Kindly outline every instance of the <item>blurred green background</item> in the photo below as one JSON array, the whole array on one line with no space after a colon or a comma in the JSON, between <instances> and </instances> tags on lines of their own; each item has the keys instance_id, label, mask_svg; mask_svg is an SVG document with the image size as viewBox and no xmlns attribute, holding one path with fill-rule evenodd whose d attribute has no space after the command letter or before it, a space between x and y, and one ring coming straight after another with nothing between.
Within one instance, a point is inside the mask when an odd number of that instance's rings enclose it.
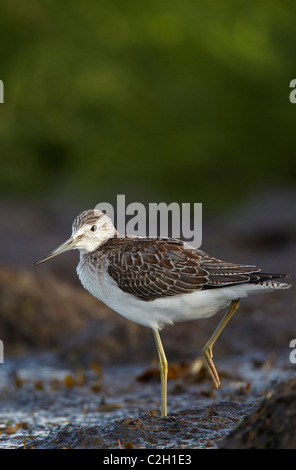
<instances>
[{"instance_id":1,"label":"blurred green background","mask_svg":"<svg viewBox=\"0 0 296 470\"><path fill-rule=\"evenodd\" d=\"M116 194L124 194L133 201L202 202L208 210L217 210L235 204L260 187L295 185L296 175L295 105L289 102L289 82L296 77L295 54L296 47L295 2L270 0L260 1L159 1L141 2L134 0L121 1L31 0L1 0L0 79L4 81L5 103L0 105L0 123L1 157L0 190L4 198L41 200L52 197L97 203L104 200L113 200Z\"/></svg>"}]
</instances>

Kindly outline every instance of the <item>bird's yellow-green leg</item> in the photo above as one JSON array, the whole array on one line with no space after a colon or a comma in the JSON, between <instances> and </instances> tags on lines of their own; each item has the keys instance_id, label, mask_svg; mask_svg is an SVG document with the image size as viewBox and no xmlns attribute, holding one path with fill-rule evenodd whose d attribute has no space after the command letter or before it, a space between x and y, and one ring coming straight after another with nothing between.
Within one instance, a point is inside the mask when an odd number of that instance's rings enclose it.
<instances>
[{"instance_id":1,"label":"bird's yellow-green leg","mask_svg":"<svg viewBox=\"0 0 296 470\"><path fill-rule=\"evenodd\" d=\"M215 331L209 340L206 344L202 351L204 362L217 389L220 385L220 380L212 358L214 357L212 352L213 346L218 337L228 322L239 307L240 299L236 299L231 302L229 309L222 319L220 323Z\"/></svg>"},{"instance_id":2,"label":"bird's yellow-green leg","mask_svg":"<svg viewBox=\"0 0 296 470\"><path fill-rule=\"evenodd\" d=\"M168 364L160 337L159 331L157 329L153 329L153 332L157 348L159 359L160 376L161 384L161 416L163 417L167 416L167 382Z\"/></svg>"}]
</instances>

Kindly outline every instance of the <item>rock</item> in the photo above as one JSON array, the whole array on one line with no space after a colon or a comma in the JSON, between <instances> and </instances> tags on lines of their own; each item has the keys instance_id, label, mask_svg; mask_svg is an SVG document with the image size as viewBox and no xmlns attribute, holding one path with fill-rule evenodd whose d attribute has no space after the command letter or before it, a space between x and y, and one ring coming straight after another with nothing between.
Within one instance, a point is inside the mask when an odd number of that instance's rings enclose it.
<instances>
[{"instance_id":1,"label":"rock","mask_svg":"<svg viewBox=\"0 0 296 470\"><path fill-rule=\"evenodd\" d=\"M242 404L231 402L223 402L204 407L183 410L174 414L169 414L167 418L162 418L153 414L142 414L137 418L128 417L105 424L84 427L69 425L60 431L50 434L46 438L33 440L27 446L28 448L43 449L57 449L64 448L87 449L146 448L150 449L175 448L210 448L215 446L215 442L228 432L251 409L252 405Z\"/></svg>"},{"instance_id":2,"label":"rock","mask_svg":"<svg viewBox=\"0 0 296 470\"><path fill-rule=\"evenodd\" d=\"M296 377L278 385L270 395L269 393L259 407L248 416L225 438L219 443L219 448L226 449L296 449L296 436L295 432L296 426Z\"/></svg>"}]
</instances>

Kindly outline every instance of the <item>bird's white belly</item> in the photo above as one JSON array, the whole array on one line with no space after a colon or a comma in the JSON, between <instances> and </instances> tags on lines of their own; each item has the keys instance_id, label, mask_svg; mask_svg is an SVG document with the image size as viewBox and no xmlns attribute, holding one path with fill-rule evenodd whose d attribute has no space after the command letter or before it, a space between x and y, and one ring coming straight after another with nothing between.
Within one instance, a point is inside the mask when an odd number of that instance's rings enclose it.
<instances>
[{"instance_id":1,"label":"bird's white belly","mask_svg":"<svg viewBox=\"0 0 296 470\"><path fill-rule=\"evenodd\" d=\"M113 279L108 274L103 272L99 276L84 264L80 263L77 268L78 275L83 286L95 297L104 302L107 306L128 319L137 323L154 328L161 326L163 324L176 322L184 308L181 301L183 296L166 298L162 298L152 301L143 301L136 297L121 290Z\"/></svg>"},{"instance_id":2,"label":"bird's white belly","mask_svg":"<svg viewBox=\"0 0 296 470\"><path fill-rule=\"evenodd\" d=\"M114 280L104 271L100 274L80 262L77 268L77 272L83 286L93 295L115 311L130 320L148 327L160 329L165 324L170 324L177 322L210 317L229 304L234 299L245 297L248 295L248 290L264 290L261 286L250 285L246 288L247 285L197 291L192 293L173 296L163 297L150 301L144 301L130 294L124 292L119 288Z\"/></svg>"}]
</instances>

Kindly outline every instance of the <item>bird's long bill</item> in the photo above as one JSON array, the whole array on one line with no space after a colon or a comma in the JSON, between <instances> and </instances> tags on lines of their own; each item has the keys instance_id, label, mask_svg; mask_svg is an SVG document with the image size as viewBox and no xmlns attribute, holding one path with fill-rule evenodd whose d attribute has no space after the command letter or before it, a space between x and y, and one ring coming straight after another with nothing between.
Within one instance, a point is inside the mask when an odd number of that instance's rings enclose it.
<instances>
[{"instance_id":1,"label":"bird's long bill","mask_svg":"<svg viewBox=\"0 0 296 470\"><path fill-rule=\"evenodd\" d=\"M58 247L58 248L48 255L34 262L33 265L36 265L44 262L62 253L70 250L75 249L75 241L72 236L67 241Z\"/></svg>"}]
</instances>

